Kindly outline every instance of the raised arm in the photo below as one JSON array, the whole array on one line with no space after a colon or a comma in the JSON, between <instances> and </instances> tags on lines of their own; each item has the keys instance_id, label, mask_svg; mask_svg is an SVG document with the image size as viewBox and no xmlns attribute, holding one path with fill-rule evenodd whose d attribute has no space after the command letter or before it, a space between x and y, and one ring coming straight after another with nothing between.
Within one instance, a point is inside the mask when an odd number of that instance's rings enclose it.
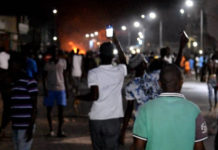
<instances>
[{"instance_id":1,"label":"raised arm","mask_svg":"<svg viewBox=\"0 0 218 150\"><path fill-rule=\"evenodd\" d=\"M183 49L184 49L189 40L185 35L184 32L181 36L180 41L180 45L179 49L175 63L177 66L180 66L180 64L182 57L183 53Z\"/></svg>"},{"instance_id":2,"label":"raised arm","mask_svg":"<svg viewBox=\"0 0 218 150\"><path fill-rule=\"evenodd\" d=\"M119 60L120 64L127 64L126 59L125 53L123 51L119 41L118 41L115 31L112 39L112 40L116 47L118 51Z\"/></svg>"}]
</instances>

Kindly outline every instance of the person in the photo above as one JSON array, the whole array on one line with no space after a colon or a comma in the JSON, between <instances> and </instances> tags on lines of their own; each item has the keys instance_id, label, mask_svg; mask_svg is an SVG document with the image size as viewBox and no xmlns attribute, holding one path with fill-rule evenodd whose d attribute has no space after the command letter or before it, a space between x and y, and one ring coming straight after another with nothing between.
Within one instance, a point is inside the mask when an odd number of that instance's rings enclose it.
<instances>
[{"instance_id":1,"label":"person","mask_svg":"<svg viewBox=\"0 0 218 150\"><path fill-rule=\"evenodd\" d=\"M134 124L133 131L134 142L131 148L133 150L153 150L157 149L168 150L193 150L204 150L204 146L203 142L207 137L207 127L202 115L201 114L199 107L194 104L188 100L180 93L183 82L183 77L181 72L179 68L174 64L168 64L161 70L159 83L163 91L158 98L143 105L139 111L138 115Z\"/></svg>"},{"instance_id":2,"label":"person","mask_svg":"<svg viewBox=\"0 0 218 150\"><path fill-rule=\"evenodd\" d=\"M75 53L72 57L72 67L71 65L72 72L71 70L72 76L72 80L73 92L74 94L78 94L79 90L80 83L82 74L82 68L83 60L83 56L79 54L79 51L81 50L77 49L76 54Z\"/></svg>"},{"instance_id":3,"label":"person","mask_svg":"<svg viewBox=\"0 0 218 150\"><path fill-rule=\"evenodd\" d=\"M138 54L136 55L130 59L129 64L130 68L134 69L135 71L135 76L127 85L125 89L125 95L127 102L127 106L124 117L123 121L123 125L121 130L120 139L120 144L124 144L125 131L126 131L130 118L131 118L134 107L134 102L136 102L136 112L135 117L137 114L137 112L140 107L147 102L157 97L160 93L160 88L159 86L156 78L153 78L153 76L147 73L147 67L148 63L147 62L142 54Z\"/></svg>"},{"instance_id":4,"label":"person","mask_svg":"<svg viewBox=\"0 0 218 150\"><path fill-rule=\"evenodd\" d=\"M114 47L111 42L107 42L103 43L100 47L100 58L101 62L100 66L89 71L88 76L88 85L90 88L90 93L86 95L82 96L78 96L79 99L89 100L93 100L94 102L91 108L89 115L89 125L92 144L94 150L118 150L119 144L119 139L121 120L123 116L123 108L121 90L124 82L124 78L127 74L126 59L121 47L115 35L112 39L118 50L119 61L117 65L112 65L112 61L114 57L113 53Z\"/></svg>"},{"instance_id":5,"label":"person","mask_svg":"<svg viewBox=\"0 0 218 150\"><path fill-rule=\"evenodd\" d=\"M17 150L31 150L31 146L33 141L33 135L36 116L37 108L37 92L38 94L37 82L36 80L27 76L26 69L26 59L19 53L15 53L10 61L10 71L12 79L12 83L10 95L10 115L6 115L10 117L12 122L13 136L14 149Z\"/></svg>"},{"instance_id":6,"label":"person","mask_svg":"<svg viewBox=\"0 0 218 150\"><path fill-rule=\"evenodd\" d=\"M66 136L62 130L63 123L64 121L63 114L64 108L67 104L68 90L67 86L66 71L67 64L65 59L59 58L60 51L58 51L56 47L54 46L53 46L49 49L52 49L52 56L50 60L46 63L44 69L45 71L43 81L44 90L45 94L44 103L47 109L47 118L50 132L49 132L48 136L55 136L55 134L53 130L52 119L51 115L55 100L58 106L58 118L59 122L57 134L58 137L64 137ZM45 84L45 80L47 80L47 85Z\"/></svg>"},{"instance_id":7,"label":"person","mask_svg":"<svg viewBox=\"0 0 218 150\"><path fill-rule=\"evenodd\" d=\"M1 129L4 125L5 128L9 120L5 120L9 117L5 116L9 114L9 109L10 93L10 79L8 70L10 57L10 53L9 55L4 48L5 47L0 47L0 89L1 95L3 102L3 107L2 120L0 128L0 132L1 134ZM5 134L3 133L2 133L3 135Z\"/></svg>"},{"instance_id":8,"label":"person","mask_svg":"<svg viewBox=\"0 0 218 150\"><path fill-rule=\"evenodd\" d=\"M37 79L38 68L37 65L36 60L35 62L33 52L32 45L30 44L26 44L28 45L24 45L22 48L22 51L24 55L26 58L26 65L27 63L26 67L27 65L26 70L27 74L29 77Z\"/></svg>"},{"instance_id":9,"label":"person","mask_svg":"<svg viewBox=\"0 0 218 150\"><path fill-rule=\"evenodd\" d=\"M208 89L208 93L209 107L209 111L212 111L213 108L212 99L214 95L214 100L215 104L214 105L214 109L216 108L217 100L217 77L216 73L217 75L218 64L216 62L216 57L214 53L213 56L210 58L209 59L207 63L207 69L208 77L207 81Z\"/></svg>"},{"instance_id":10,"label":"person","mask_svg":"<svg viewBox=\"0 0 218 150\"><path fill-rule=\"evenodd\" d=\"M136 67L136 77L127 85L126 90L126 98L128 101L124 119L122 128L119 142L121 143L119 144L124 144L125 131L126 131L132 112L133 108L133 101L136 100L137 102L137 106L141 106L148 101L153 99L157 97L160 94L161 90L158 84L160 70L169 63L163 58L168 55L169 57L170 52L170 48L161 48L160 52L161 56L159 59L153 60L150 64L148 68L148 73L145 72L145 66L144 62L140 63L142 59L141 60L138 56L132 59L132 63L130 60L130 65L140 64L140 65ZM176 59L174 63L178 66L180 64L183 51L188 41L188 40L184 34L182 34L180 40L180 45L178 54ZM136 112L138 109L137 107Z\"/></svg>"}]
</instances>

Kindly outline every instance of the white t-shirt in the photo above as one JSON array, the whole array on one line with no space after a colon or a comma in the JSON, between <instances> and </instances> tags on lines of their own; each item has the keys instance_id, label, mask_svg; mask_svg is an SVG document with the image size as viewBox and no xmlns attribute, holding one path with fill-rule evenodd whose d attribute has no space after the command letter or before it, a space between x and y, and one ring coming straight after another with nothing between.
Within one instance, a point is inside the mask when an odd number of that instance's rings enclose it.
<instances>
[{"instance_id":1,"label":"white t-shirt","mask_svg":"<svg viewBox=\"0 0 218 150\"><path fill-rule=\"evenodd\" d=\"M82 64L82 56L80 55L74 55L73 57L73 61L72 64L73 62L72 75L74 77L81 77L82 75L82 68L81 70Z\"/></svg>"},{"instance_id":2,"label":"white t-shirt","mask_svg":"<svg viewBox=\"0 0 218 150\"><path fill-rule=\"evenodd\" d=\"M3 51L3 52L0 53L0 68L3 69L7 70L9 65L9 62L8 62L10 58L10 55L7 53Z\"/></svg>"},{"instance_id":3,"label":"white t-shirt","mask_svg":"<svg viewBox=\"0 0 218 150\"><path fill-rule=\"evenodd\" d=\"M108 65L101 65L98 67L89 71L88 76L88 85L89 87L97 85L99 89L99 99L92 104L91 110L89 114L90 120L105 120L110 119L119 118L123 117L123 108L121 90L123 85L124 79L124 78L127 74L127 72L126 65L121 64L116 66Z\"/></svg>"}]
</instances>

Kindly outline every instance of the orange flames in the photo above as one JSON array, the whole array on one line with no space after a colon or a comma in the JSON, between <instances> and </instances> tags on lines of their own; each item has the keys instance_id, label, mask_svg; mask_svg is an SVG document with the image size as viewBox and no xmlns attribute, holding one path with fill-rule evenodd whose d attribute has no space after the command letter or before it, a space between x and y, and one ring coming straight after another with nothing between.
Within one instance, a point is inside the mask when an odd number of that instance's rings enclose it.
<instances>
[{"instance_id":1,"label":"orange flames","mask_svg":"<svg viewBox=\"0 0 218 150\"><path fill-rule=\"evenodd\" d=\"M83 46L81 46L77 44L76 45L73 41L69 41L68 44L68 45L70 48L69 52L70 51L72 51L73 49L74 53L77 53L77 49L80 49L79 54L81 54L85 55L86 53L85 48L84 50Z\"/></svg>"}]
</instances>

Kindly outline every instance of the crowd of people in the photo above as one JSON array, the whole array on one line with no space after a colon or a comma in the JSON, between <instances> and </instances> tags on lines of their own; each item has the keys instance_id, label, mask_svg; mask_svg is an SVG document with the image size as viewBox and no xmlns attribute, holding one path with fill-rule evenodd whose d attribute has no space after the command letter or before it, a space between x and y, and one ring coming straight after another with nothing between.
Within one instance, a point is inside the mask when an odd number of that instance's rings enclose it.
<instances>
[{"instance_id":1,"label":"crowd of people","mask_svg":"<svg viewBox=\"0 0 218 150\"><path fill-rule=\"evenodd\" d=\"M64 118L64 109L67 104L67 100L71 91L74 101L83 100L93 102L89 115L89 126L92 145L94 150L119 150L119 144L125 144L125 135L129 121L133 117L134 122L133 133L133 143L130 150L140 150L145 149L150 150L159 149L168 150L175 149L182 150L187 149L204 150L204 146L203 141L207 139L207 125L198 107L187 99L180 93L183 82L183 72L188 75L193 70L197 70L196 74L199 74L201 68L205 65L206 71L201 71L203 78L207 71L208 73L209 110L216 109L217 101L216 95L217 91L217 78L218 68L215 54L202 62L198 61L199 65L196 65L196 58L185 59L183 55L183 51L188 41L186 35L181 35L179 51L176 55L171 55L170 48L168 47L160 49L160 57L156 58L152 55L147 57L142 54L135 54L127 61L126 56L115 34L110 42L106 42L101 45L99 49L99 54L88 51L85 57L79 54L79 49L67 54L55 46L50 46L45 54L39 57L34 53L29 45L22 46L21 52L6 52L2 47L0 54L0 90L3 103L3 107L2 122L0 130L1 134L3 134L8 122L12 120L14 150L30 150L33 140L33 135L35 131L37 111L37 105L38 83L42 82L43 87L44 99L43 103L46 108L49 131L47 136L51 137L56 135L61 138L66 136L63 130ZM58 110L58 126L57 133L54 132L52 121L52 110L55 104L57 104ZM82 78L86 80L90 92L84 94L80 93L80 87ZM125 87L123 87L125 78L128 74L133 74L133 76ZM123 109L123 96L127 101L127 106L126 110ZM113 52L115 46L118 51L118 55L115 58ZM212 102L213 92L215 102L213 106ZM217 134L215 144L218 144L218 139Z\"/></svg>"}]
</instances>

